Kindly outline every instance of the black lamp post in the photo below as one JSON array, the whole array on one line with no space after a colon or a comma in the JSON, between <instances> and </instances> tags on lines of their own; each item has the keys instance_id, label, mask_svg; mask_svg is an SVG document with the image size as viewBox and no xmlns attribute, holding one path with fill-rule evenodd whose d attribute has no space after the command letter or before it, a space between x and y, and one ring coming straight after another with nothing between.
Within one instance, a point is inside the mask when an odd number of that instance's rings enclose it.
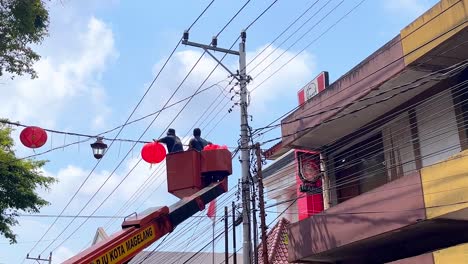
<instances>
[{"instance_id":1,"label":"black lamp post","mask_svg":"<svg viewBox=\"0 0 468 264\"><path fill-rule=\"evenodd\" d=\"M96 159L101 159L104 155L107 148L107 144L105 144L102 140L104 139L101 137L97 137L97 139L95 143L90 144L93 151L93 154Z\"/></svg>"}]
</instances>

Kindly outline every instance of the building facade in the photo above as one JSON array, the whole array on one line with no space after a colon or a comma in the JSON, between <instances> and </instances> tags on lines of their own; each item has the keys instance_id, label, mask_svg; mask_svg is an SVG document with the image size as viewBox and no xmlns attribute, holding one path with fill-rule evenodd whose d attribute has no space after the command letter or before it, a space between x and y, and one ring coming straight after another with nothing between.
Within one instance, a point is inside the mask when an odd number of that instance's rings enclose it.
<instances>
[{"instance_id":1,"label":"building facade","mask_svg":"<svg viewBox=\"0 0 468 264\"><path fill-rule=\"evenodd\" d=\"M327 263L468 263L468 145L468 0L442 0L404 29L393 39L321 92L303 102L298 109L282 121L282 141L279 153L284 153L290 149L299 149L319 153L320 173L320 190L324 211L315 211L289 225L288 256L290 262ZM297 177L289 172L288 179L282 180L297 183ZM308 196L295 193L295 197L303 198ZM276 198L285 201L294 197ZM290 191L297 192L297 185Z\"/></svg>"}]
</instances>

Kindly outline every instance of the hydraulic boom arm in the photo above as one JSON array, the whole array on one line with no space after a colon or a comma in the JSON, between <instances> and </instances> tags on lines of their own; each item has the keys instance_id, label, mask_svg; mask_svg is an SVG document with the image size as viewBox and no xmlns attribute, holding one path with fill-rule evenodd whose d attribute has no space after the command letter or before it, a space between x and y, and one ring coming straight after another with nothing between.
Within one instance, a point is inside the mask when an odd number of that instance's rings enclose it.
<instances>
[{"instance_id":1,"label":"hydraulic boom arm","mask_svg":"<svg viewBox=\"0 0 468 264\"><path fill-rule=\"evenodd\" d=\"M153 243L165 235L173 231L176 226L195 214L205 208L205 205L227 191L227 177L223 181L211 184L193 195L183 199L170 207L150 208L140 214L134 214L131 218L126 218L122 224L122 230L114 234L106 240L98 243L64 262L67 264L114 264L126 263L131 260L134 256Z\"/></svg>"}]
</instances>

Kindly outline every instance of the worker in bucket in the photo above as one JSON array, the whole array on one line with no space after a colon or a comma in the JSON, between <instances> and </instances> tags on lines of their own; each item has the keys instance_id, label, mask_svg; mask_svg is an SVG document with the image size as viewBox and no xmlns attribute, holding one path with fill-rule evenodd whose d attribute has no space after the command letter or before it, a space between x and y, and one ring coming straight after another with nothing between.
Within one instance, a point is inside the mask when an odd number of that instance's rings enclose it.
<instances>
[{"instance_id":1,"label":"worker in bucket","mask_svg":"<svg viewBox=\"0 0 468 264\"><path fill-rule=\"evenodd\" d=\"M200 128L195 128L193 131L193 138L190 140L189 145L189 149L193 149L198 151L201 152L204 148L206 146L213 143L206 140L201 137L201 132Z\"/></svg>"},{"instance_id":2,"label":"worker in bucket","mask_svg":"<svg viewBox=\"0 0 468 264\"><path fill-rule=\"evenodd\" d=\"M165 144L167 148L169 153L172 153L179 152L183 151L183 146L181 141L179 137L177 136L176 135L175 129L169 128L167 132L167 136L157 140L153 140L157 142L163 143Z\"/></svg>"}]
</instances>

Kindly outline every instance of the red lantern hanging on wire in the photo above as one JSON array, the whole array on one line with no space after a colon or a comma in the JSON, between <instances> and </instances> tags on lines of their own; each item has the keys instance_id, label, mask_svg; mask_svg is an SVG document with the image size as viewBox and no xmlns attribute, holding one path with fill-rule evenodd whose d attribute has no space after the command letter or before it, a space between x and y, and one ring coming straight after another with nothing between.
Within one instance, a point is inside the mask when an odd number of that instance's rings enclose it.
<instances>
[{"instance_id":1,"label":"red lantern hanging on wire","mask_svg":"<svg viewBox=\"0 0 468 264\"><path fill-rule=\"evenodd\" d=\"M151 142L153 143L148 143L144 145L141 151L141 155L143 159L144 160L149 163L153 164L154 163L159 163L165 159L166 155L166 151L163 145L157 142Z\"/></svg>"},{"instance_id":2,"label":"red lantern hanging on wire","mask_svg":"<svg viewBox=\"0 0 468 264\"><path fill-rule=\"evenodd\" d=\"M24 146L28 147L29 148L38 148L44 145L47 141L47 134L45 130L39 127L33 126L29 126L22 130L20 134L20 140Z\"/></svg>"}]
</instances>

